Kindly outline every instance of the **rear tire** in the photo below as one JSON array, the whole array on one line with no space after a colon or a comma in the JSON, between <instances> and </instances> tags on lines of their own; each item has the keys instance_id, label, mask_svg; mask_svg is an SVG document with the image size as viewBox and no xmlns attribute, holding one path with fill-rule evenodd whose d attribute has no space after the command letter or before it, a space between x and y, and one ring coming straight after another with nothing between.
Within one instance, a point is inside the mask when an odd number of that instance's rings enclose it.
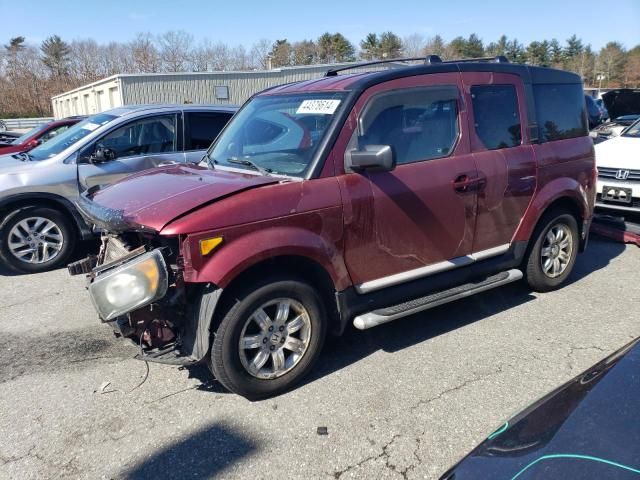
<instances>
[{"instance_id":1,"label":"rear tire","mask_svg":"<svg viewBox=\"0 0 640 480\"><path fill-rule=\"evenodd\" d=\"M525 263L526 278L529 285L534 291L541 292L551 291L559 288L564 284L574 267L579 247L579 233L578 224L574 216L568 213L555 211L545 214L539 223L532 237L534 241Z\"/></svg>"},{"instance_id":2,"label":"rear tire","mask_svg":"<svg viewBox=\"0 0 640 480\"><path fill-rule=\"evenodd\" d=\"M21 273L38 273L57 268L66 264L74 249L77 240L76 229L64 214L57 210L43 207L28 207L16 213L5 223L0 231L0 260L12 270Z\"/></svg>"},{"instance_id":3,"label":"rear tire","mask_svg":"<svg viewBox=\"0 0 640 480\"><path fill-rule=\"evenodd\" d=\"M229 390L253 401L280 394L292 388L311 370L319 355L326 336L326 317L324 305L318 293L306 282L296 279L272 278L251 284L237 293L232 304L228 307L215 331L210 354L208 360L210 369L218 381Z\"/></svg>"}]
</instances>

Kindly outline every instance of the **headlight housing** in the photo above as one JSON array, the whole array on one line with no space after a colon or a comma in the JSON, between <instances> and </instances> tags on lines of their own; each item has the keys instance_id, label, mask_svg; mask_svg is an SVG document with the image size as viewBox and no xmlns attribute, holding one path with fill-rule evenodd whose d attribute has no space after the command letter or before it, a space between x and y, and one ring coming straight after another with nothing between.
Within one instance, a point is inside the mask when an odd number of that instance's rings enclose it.
<instances>
[{"instance_id":1,"label":"headlight housing","mask_svg":"<svg viewBox=\"0 0 640 480\"><path fill-rule=\"evenodd\" d=\"M166 264L160 250L155 250L139 256L120 266L99 274L92 282L89 287L89 292L93 303L100 317L104 320L109 320L151 303L164 296L168 287L168 276Z\"/></svg>"}]
</instances>

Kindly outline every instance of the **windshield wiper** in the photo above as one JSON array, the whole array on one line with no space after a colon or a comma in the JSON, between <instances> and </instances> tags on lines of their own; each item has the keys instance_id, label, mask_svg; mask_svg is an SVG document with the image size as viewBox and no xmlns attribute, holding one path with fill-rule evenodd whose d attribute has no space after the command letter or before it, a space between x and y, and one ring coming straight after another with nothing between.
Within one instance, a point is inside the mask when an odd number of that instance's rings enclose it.
<instances>
[{"instance_id":1,"label":"windshield wiper","mask_svg":"<svg viewBox=\"0 0 640 480\"><path fill-rule=\"evenodd\" d=\"M15 155L22 161L31 161L33 157L26 152L19 152Z\"/></svg>"},{"instance_id":2,"label":"windshield wiper","mask_svg":"<svg viewBox=\"0 0 640 480\"><path fill-rule=\"evenodd\" d=\"M230 157L226 159L227 162L240 165L249 166L253 168L265 176L271 176L273 170L265 168L246 158Z\"/></svg>"},{"instance_id":3,"label":"windshield wiper","mask_svg":"<svg viewBox=\"0 0 640 480\"><path fill-rule=\"evenodd\" d=\"M200 162L206 161L207 164L210 169L215 169L215 164L219 163L212 157L207 153L205 153L201 159Z\"/></svg>"}]
</instances>

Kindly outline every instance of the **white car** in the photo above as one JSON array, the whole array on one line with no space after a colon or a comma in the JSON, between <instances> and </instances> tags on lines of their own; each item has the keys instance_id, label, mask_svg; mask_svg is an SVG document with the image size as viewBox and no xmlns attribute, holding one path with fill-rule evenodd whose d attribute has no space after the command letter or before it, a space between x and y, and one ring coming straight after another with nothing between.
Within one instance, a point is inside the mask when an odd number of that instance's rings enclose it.
<instances>
[{"instance_id":1,"label":"white car","mask_svg":"<svg viewBox=\"0 0 640 480\"><path fill-rule=\"evenodd\" d=\"M595 145L596 159L598 171L597 199L596 206L609 209L625 211L640 212L640 120L638 120L616 137Z\"/></svg>"}]
</instances>

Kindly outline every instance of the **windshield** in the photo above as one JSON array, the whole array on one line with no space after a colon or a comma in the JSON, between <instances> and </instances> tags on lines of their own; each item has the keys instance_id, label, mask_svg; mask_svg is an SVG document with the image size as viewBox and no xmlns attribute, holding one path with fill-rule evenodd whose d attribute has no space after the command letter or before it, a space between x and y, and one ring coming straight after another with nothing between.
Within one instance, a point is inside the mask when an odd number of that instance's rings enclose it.
<instances>
[{"instance_id":1,"label":"windshield","mask_svg":"<svg viewBox=\"0 0 640 480\"><path fill-rule=\"evenodd\" d=\"M97 114L86 119L78 123L49 141L28 152L29 157L33 160L45 160L56 155L83 138L93 131L117 117L109 114Z\"/></svg>"},{"instance_id":2,"label":"windshield","mask_svg":"<svg viewBox=\"0 0 640 480\"><path fill-rule=\"evenodd\" d=\"M39 132L43 130L47 127L48 123L44 123L44 124L39 125L25 133L19 137L17 137L13 142L15 145L24 143L27 139Z\"/></svg>"},{"instance_id":3,"label":"windshield","mask_svg":"<svg viewBox=\"0 0 640 480\"><path fill-rule=\"evenodd\" d=\"M259 96L250 101L233 119L215 143L209 153L210 160L214 163L253 170L261 169L269 173L301 177L305 175L320 144L327 131L328 127L344 99L345 93L323 92L318 93L287 95Z\"/></svg>"},{"instance_id":4,"label":"windshield","mask_svg":"<svg viewBox=\"0 0 640 480\"><path fill-rule=\"evenodd\" d=\"M637 120L636 122L623 131L621 135L625 137L629 137L640 138L640 120Z\"/></svg>"}]
</instances>

